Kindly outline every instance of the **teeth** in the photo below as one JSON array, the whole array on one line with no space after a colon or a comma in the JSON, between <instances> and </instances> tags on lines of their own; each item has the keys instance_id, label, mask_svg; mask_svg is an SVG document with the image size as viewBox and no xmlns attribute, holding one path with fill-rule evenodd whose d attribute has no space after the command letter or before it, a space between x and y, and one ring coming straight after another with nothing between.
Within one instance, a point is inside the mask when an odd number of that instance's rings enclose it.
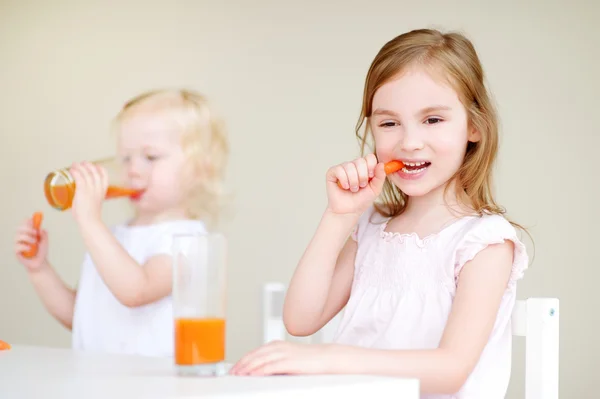
<instances>
[{"instance_id":1,"label":"teeth","mask_svg":"<svg viewBox=\"0 0 600 399\"><path fill-rule=\"evenodd\" d=\"M417 163L404 162L405 165L414 167L416 166L420 166L425 164L427 162L415 162Z\"/></svg>"},{"instance_id":2,"label":"teeth","mask_svg":"<svg viewBox=\"0 0 600 399\"><path fill-rule=\"evenodd\" d=\"M423 168L412 170L408 170L405 168L403 168L403 172L407 174L413 174L418 173L426 169L427 168Z\"/></svg>"},{"instance_id":3,"label":"teeth","mask_svg":"<svg viewBox=\"0 0 600 399\"><path fill-rule=\"evenodd\" d=\"M428 167L423 167L418 169L410 170L405 167L401 170L405 173L408 174L414 174L419 173L425 170ZM422 162L421 164L423 164ZM417 166L416 164L415 166Z\"/></svg>"}]
</instances>

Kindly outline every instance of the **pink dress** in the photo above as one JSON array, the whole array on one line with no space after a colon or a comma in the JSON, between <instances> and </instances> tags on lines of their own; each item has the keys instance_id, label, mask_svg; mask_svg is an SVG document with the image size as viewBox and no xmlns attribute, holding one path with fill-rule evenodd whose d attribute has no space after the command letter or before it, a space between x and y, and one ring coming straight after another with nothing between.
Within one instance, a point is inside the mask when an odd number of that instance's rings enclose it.
<instances>
[{"instance_id":1,"label":"pink dress","mask_svg":"<svg viewBox=\"0 0 600 399\"><path fill-rule=\"evenodd\" d=\"M488 245L511 239L515 245L512 273L501 303L493 331L477 365L460 391L453 395L431 395L421 397L429 399L504 399L510 378L512 342L511 315L516 299L516 282L521 278L529 263L525 245L518 239L515 228L500 215L469 216L458 219L436 233L422 239L415 234L399 234L385 231L388 219L383 217L370 208L361 217L353 235L358 244L351 295L339 324L335 339L336 343L381 349L429 349L438 347L452 305L461 268L479 252Z\"/></svg>"}]
</instances>

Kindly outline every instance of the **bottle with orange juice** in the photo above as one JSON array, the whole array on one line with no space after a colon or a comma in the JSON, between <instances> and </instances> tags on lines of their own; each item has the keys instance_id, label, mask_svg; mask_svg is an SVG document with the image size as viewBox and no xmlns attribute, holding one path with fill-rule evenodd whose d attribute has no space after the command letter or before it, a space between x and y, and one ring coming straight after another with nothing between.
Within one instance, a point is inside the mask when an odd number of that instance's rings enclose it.
<instances>
[{"instance_id":1,"label":"bottle with orange juice","mask_svg":"<svg viewBox=\"0 0 600 399\"><path fill-rule=\"evenodd\" d=\"M65 210L70 208L75 194L76 186L68 167L51 171L44 180L44 192L46 199L51 206L58 210ZM92 162L103 167L104 167L108 174L109 180L109 186L107 190L106 199L126 197L135 197L141 195L141 190L137 190L126 186L123 182L124 172L120 164L116 158L108 158Z\"/></svg>"},{"instance_id":2,"label":"bottle with orange juice","mask_svg":"<svg viewBox=\"0 0 600 399\"><path fill-rule=\"evenodd\" d=\"M225 374L225 347L226 325L225 317L226 299L226 241L223 235L215 233L173 235L173 282L174 340L174 361L179 375L216 376Z\"/></svg>"}]
</instances>

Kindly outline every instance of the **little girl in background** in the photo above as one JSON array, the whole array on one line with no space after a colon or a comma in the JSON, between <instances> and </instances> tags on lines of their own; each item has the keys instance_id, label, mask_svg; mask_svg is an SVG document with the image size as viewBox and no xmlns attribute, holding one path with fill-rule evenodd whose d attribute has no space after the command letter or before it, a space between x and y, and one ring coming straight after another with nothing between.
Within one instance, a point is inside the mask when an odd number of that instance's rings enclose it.
<instances>
[{"instance_id":1,"label":"little girl in background","mask_svg":"<svg viewBox=\"0 0 600 399\"><path fill-rule=\"evenodd\" d=\"M60 278L48 261L48 232L41 231L38 254L31 259L21 256L37 238L30 219L19 227L16 239L15 253L20 262L25 266L32 284L49 312L73 333L72 347L81 350L160 356L173 356L173 337L171 241L174 233L198 233L206 231L205 221L212 220L217 214L219 188L227 161L228 145L223 126L213 113L204 97L188 90L160 90L143 94L129 101L115 119L118 142L117 153L129 187L144 190L142 195L132 200L136 216L127 222L110 228L101 221L101 207L107 188L106 169L86 162L73 164L71 171L77 187L72 206L72 212L87 249L77 290L70 288Z\"/></svg>"},{"instance_id":2,"label":"little girl in background","mask_svg":"<svg viewBox=\"0 0 600 399\"><path fill-rule=\"evenodd\" d=\"M366 80L362 111L357 129L364 152L368 139L373 138L375 153L328 169L326 176L328 204L315 233L292 278L285 301L284 320L288 333L298 336L313 335L345 307L333 345L311 345L275 341L247 354L230 370L233 375L250 375L320 373L371 374L419 378L424 398L496 399L505 397L511 369L511 315L516 297L516 283L528 265L528 255L513 226L492 196L491 174L498 147L498 122L484 82L484 72L470 40L457 33L443 34L434 30L417 30L396 37L382 48L371 65ZM404 163L404 168L385 177L384 164L395 159ZM364 135L359 131L366 119Z\"/></svg>"}]
</instances>

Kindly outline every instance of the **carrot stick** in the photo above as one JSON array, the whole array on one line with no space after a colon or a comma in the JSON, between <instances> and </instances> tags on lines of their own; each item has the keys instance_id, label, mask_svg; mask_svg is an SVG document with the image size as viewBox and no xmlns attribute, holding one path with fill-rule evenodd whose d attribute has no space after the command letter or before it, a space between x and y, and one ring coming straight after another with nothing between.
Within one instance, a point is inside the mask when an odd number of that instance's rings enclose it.
<instances>
[{"instance_id":1,"label":"carrot stick","mask_svg":"<svg viewBox=\"0 0 600 399\"><path fill-rule=\"evenodd\" d=\"M37 231L37 238L39 242L40 233L39 232L43 218L42 212L34 212L32 219L34 229ZM26 258L30 258L34 257L37 253L38 249L38 243L36 242L35 244L31 244L29 250L22 252L22 255Z\"/></svg>"},{"instance_id":2,"label":"carrot stick","mask_svg":"<svg viewBox=\"0 0 600 399\"><path fill-rule=\"evenodd\" d=\"M404 167L404 165L401 161L395 160L394 160L387 162L384 166L384 168L386 175L397 172L398 171ZM338 183L337 183L340 188L343 188L338 180Z\"/></svg>"},{"instance_id":3,"label":"carrot stick","mask_svg":"<svg viewBox=\"0 0 600 399\"><path fill-rule=\"evenodd\" d=\"M403 162L397 160L393 160L388 162L384 165L384 168L386 175L389 174L394 173L398 171L404 167L404 166Z\"/></svg>"},{"instance_id":4,"label":"carrot stick","mask_svg":"<svg viewBox=\"0 0 600 399\"><path fill-rule=\"evenodd\" d=\"M6 350L11 349L11 345L9 344L4 341L0 340L0 350Z\"/></svg>"},{"instance_id":5,"label":"carrot stick","mask_svg":"<svg viewBox=\"0 0 600 399\"><path fill-rule=\"evenodd\" d=\"M140 194L141 190L122 187L116 186L109 186L107 190L106 197L107 199L112 198L114 198L126 196L135 196Z\"/></svg>"}]
</instances>

